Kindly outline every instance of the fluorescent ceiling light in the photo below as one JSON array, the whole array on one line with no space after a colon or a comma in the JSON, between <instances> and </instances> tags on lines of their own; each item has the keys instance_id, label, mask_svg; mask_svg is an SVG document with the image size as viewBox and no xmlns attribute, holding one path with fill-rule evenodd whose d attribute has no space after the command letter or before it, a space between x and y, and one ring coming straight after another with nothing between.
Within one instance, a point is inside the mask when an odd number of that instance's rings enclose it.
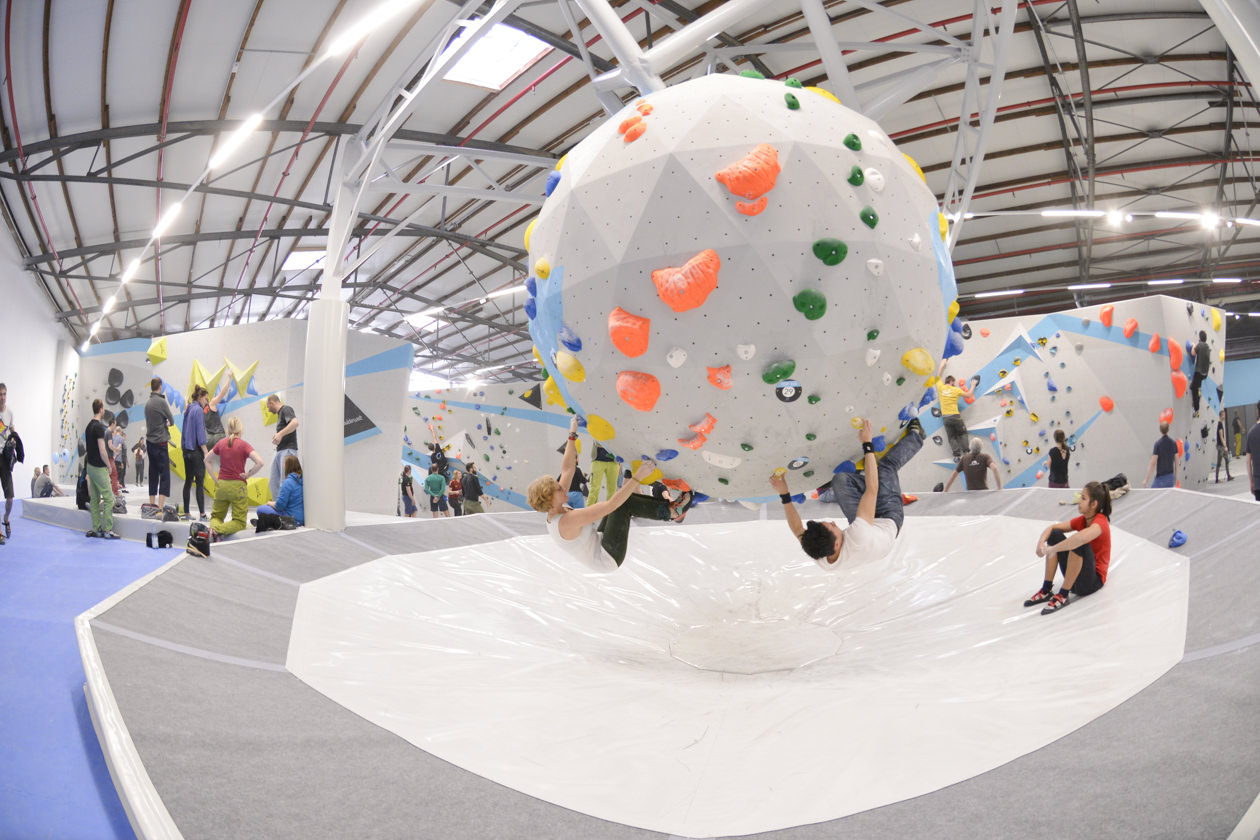
<instances>
[{"instance_id":1,"label":"fluorescent ceiling light","mask_svg":"<svg viewBox=\"0 0 1260 840\"><path fill-rule=\"evenodd\" d=\"M1013 295L1019 295L1024 293L1024 289L1017 289L1013 290L1009 290L984 292L974 294L974 299Z\"/></svg>"},{"instance_id":2,"label":"fluorescent ceiling light","mask_svg":"<svg viewBox=\"0 0 1260 840\"><path fill-rule=\"evenodd\" d=\"M101 322L99 320L93 324L90 330L89 336L92 337L96 336L99 331Z\"/></svg>"},{"instance_id":3,"label":"fluorescent ceiling light","mask_svg":"<svg viewBox=\"0 0 1260 840\"><path fill-rule=\"evenodd\" d=\"M514 294L525 290L526 288L524 284L498 290L487 295L483 300L487 300L503 296Z\"/></svg>"},{"instance_id":4,"label":"fluorescent ceiling light","mask_svg":"<svg viewBox=\"0 0 1260 840\"><path fill-rule=\"evenodd\" d=\"M337 56L348 51L374 30L416 4L419 0L386 0L356 22L332 43L325 56Z\"/></svg>"},{"instance_id":5,"label":"fluorescent ceiling light","mask_svg":"<svg viewBox=\"0 0 1260 840\"><path fill-rule=\"evenodd\" d=\"M508 25L496 23L487 30L483 28L477 40L443 77L447 80L500 91L550 51L551 47L540 40ZM451 42L437 61L456 49L469 37L472 22L465 22L463 32Z\"/></svg>"},{"instance_id":6,"label":"fluorescent ceiling light","mask_svg":"<svg viewBox=\"0 0 1260 840\"><path fill-rule=\"evenodd\" d=\"M421 312L413 313L405 317L405 321L413 327L417 332L425 332L437 326L440 322L434 315L443 310L439 309L437 310L426 310Z\"/></svg>"},{"instance_id":7,"label":"fluorescent ceiling light","mask_svg":"<svg viewBox=\"0 0 1260 840\"><path fill-rule=\"evenodd\" d=\"M132 260L125 270L120 279L120 282L124 285L132 279L138 271L140 267L140 262L138 258Z\"/></svg>"},{"instance_id":8,"label":"fluorescent ceiling light","mask_svg":"<svg viewBox=\"0 0 1260 840\"><path fill-rule=\"evenodd\" d=\"M1215 228L1220 224L1220 216L1214 212L1206 212L1202 214L1202 224L1204 228L1209 229Z\"/></svg>"},{"instance_id":9,"label":"fluorescent ceiling light","mask_svg":"<svg viewBox=\"0 0 1260 840\"><path fill-rule=\"evenodd\" d=\"M239 147L250 134L256 130L261 123L263 118L262 114L258 113L252 115L225 140L209 161L208 168L213 170L221 166Z\"/></svg>"},{"instance_id":10,"label":"fluorescent ceiling light","mask_svg":"<svg viewBox=\"0 0 1260 840\"><path fill-rule=\"evenodd\" d=\"M1250 317L1260 317L1260 312L1252 312L1248 313L1249 318Z\"/></svg>"},{"instance_id":11,"label":"fluorescent ceiling light","mask_svg":"<svg viewBox=\"0 0 1260 840\"><path fill-rule=\"evenodd\" d=\"M1106 289L1111 287L1112 283L1088 283L1086 284L1077 284L1067 286L1068 290Z\"/></svg>"},{"instance_id":12,"label":"fluorescent ceiling light","mask_svg":"<svg viewBox=\"0 0 1260 840\"><path fill-rule=\"evenodd\" d=\"M162 216L153 230L152 236L156 239L161 237L169 228L178 216L182 208L182 202L177 202L170 206Z\"/></svg>"},{"instance_id":13,"label":"fluorescent ceiling light","mask_svg":"<svg viewBox=\"0 0 1260 840\"><path fill-rule=\"evenodd\" d=\"M1119 226L1125 222L1130 222L1134 219L1132 215L1123 213L1117 210L1112 210L1106 213L1107 222L1113 226Z\"/></svg>"},{"instance_id":14,"label":"fluorescent ceiling light","mask_svg":"<svg viewBox=\"0 0 1260 840\"><path fill-rule=\"evenodd\" d=\"M1238 284L1242 282L1242 278L1213 278L1211 283L1218 284Z\"/></svg>"},{"instance_id":15,"label":"fluorescent ceiling light","mask_svg":"<svg viewBox=\"0 0 1260 840\"><path fill-rule=\"evenodd\" d=\"M1179 285L1185 283L1184 279L1163 279L1159 280L1152 280L1147 283L1149 286L1166 285Z\"/></svg>"},{"instance_id":16,"label":"fluorescent ceiling light","mask_svg":"<svg viewBox=\"0 0 1260 840\"><path fill-rule=\"evenodd\" d=\"M450 386L449 380L428 373L417 371L412 371L409 380L409 390L414 391L443 389Z\"/></svg>"},{"instance_id":17,"label":"fluorescent ceiling light","mask_svg":"<svg viewBox=\"0 0 1260 840\"><path fill-rule=\"evenodd\" d=\"M320 250L296 250L287 255L280 268L281 272L292 271L302 271L321 266L326 257L326 250Z\"/></svg>"},{"instance_id":18,"label":"fluorescent ceiling light","mask_svg":"<svg viewBox=\"0 0 1260 840\"><path fill-rule=\"evenodd\" d=\"M1105 211L1100 210L1076 209L1049 209L1040 211L1040 216L1047 217L1099 218L1108 215Z\"/></svg>"},{"instance_id":19,"label":"fluorescent ceiling light","mask_svg":"<svg viewBox=\"0 0 1260 840\"><path fill-rule=\"evenodd\" d=\"M1235 218L1234 221L1237 224L1249 226L1260 226L1260 220L1248 218Z\"/></svg>"},{"instance_id":20,"label":"fluorescent ceiling light","mask_svg":"<svg viewBox=\"0 0 1260 840\"><path fill-rule=\"evenodd\" d=\"M112 311L116 303L116 295L112 295L106 299L102 307L102 313L108 313Z\"/></svg>"},{"instance_id":21,"label":"fluorescent ceiling light","mask_svg":"<svg viewBox=\"0 0 1260 840\"><path fill-rule=\"evenodd\" d=\"M1195 212L1169 211L1158 211L1154 213L1155 218L1168 219L1177 219L1202 221L1203 214Z\"/></svg>"},{"instance_id":22,"label":"fluorescent ceiling light","mask_svg":"<svg viewBox=\"0 0 1260 840\"><path fill-rule=\"evenodd\" d=\"M80 347L80 352L86 352L88 348L90 340L85 340Z\"/></svg>"}]
</instances>

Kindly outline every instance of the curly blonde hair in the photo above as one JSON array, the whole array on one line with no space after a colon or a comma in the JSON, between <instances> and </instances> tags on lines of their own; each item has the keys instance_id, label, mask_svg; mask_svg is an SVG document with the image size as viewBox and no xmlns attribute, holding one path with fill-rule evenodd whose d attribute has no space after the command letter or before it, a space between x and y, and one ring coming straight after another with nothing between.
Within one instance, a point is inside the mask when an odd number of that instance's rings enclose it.
<instances>
[{"instance_id":1,"label":"curly blonde hair","mask_svg":"<svg viewBox=\"0 0 1260 840\"><path fill-rule=\"evenodd\" d=\"M545 513L550 511L553 503L554 493L559 486L557 479L551 476L543 476L536 479L529 484L526 495L529 505L537 511Z\"/></svg>"}]
</instances>

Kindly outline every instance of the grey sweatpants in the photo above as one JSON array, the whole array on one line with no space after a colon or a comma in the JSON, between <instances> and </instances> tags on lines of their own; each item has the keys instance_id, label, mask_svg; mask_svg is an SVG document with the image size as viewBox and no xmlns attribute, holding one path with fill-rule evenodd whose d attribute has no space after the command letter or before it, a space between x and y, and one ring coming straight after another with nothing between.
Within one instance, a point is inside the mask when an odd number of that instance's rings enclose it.
<instances>
[{"instance_id":1,"label":"grey sweatpants","mask_svg":"<svg viewBox=\"0 0 1260 840\"><path fill-rule=\"evenodd\" d=\"M920 451L924 439L916 432L907 432L878 463L878 485L874 518L886 518L894 521L899 532L904 520L904 509L898 474L898 470ZM837 473L831 483L836 499L849 523L855 520L861 498L867 488L865 475L857 473Z\"/></svg>"}]
</instances>

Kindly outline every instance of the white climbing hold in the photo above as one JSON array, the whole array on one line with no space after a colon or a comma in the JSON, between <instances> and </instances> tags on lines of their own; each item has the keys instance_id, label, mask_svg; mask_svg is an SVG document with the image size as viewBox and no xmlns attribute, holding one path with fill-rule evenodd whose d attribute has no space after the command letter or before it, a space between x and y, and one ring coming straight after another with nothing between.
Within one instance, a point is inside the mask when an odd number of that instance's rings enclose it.
<instances>
[{"instance_id":1,"label":"white climbing hold","mask_svg":"<svg viewBox=\"0 0 1260 840\"><path fill-rule=\"evenodd\" d=\"M746 361L751 359L754 357L756 350L755 345L751 344L741 344L736 346L736 353L739 358Z\"/></svg>"},{"instance_id":2,"label":"white climbing hold","mask_svg":"<svg viewBox=\"0 0 1260 840\"><path fill-rule=\"evenodd\" d=\"M880 350L876 348L867 348L865 356L865 362L868 367L875 365L880 356Z\"/></svg>"},{"instance_id":3,"label":"white climbing hold","mask_svg":"<svg viewBox=\"0 0 1260 840\"><path fill-rule=\"evenodd\" d=\"M866 263L868 271L875 277L879 277L883 276L884 264L882 260L875 258L870 258Z\"/></svg>"},{"instance_id":4,"label":"white climbing hold","mask_svg":"<svg viewBox=\"0 0 1260 840\"><path fill-rule=\"evenodd\" d=\"M916 250L922 250L922 236L917 232L910 237L909 242Z\"/></svg>"},{"instance_id":5,"label":"white climbing hold","mask_svg":"<svg viewBox=\"0 0 1260 840\"><path fill-rule=\"evenodd\" d=\"M846 412L850 414L852 414L855 410L855 406L851 405L847 405L849 406L846 406Z\"/></svg>"},{"instance_id":6,"label":"white climbing hold","mask_svg":"<svg viewBox=\"0 0 1260 840\"><path fill-rule=\"evenodd\" d=\"M687 352L679 347L674 347L666 354L666 360L669 365L674 368L679 368L684 364L687 358Z\"/></svg>"},{"instance_id":7,"label":"white climbing hold","mask_svg":"<svg viewBox=\"0 0 1260 840\"><path fill-rule=\"evenodd\" d=\"M705 449L700 452L702 458L708 463L716 467L723 469L734 469L738 467L743 460L739 457L724 455Z\"/></svg>"},{"instance_id":8,"label":"white climbing hold","mask_svg":"<svg viewBox=\"0 0 1260 840\"><path fill-rule=\"evenodd\" d=\"M886 371L882 376L882 380L884 385L891 385L893 381L891 374Z\"/></svg>"},{"instance_id":9,"label":"white climbing hold","mask_svg":"<svg viewBox=\"0 0 1260 840\"><path fill-rule=\"evenodd\" d=\"M874 168L867 168L864 172L865 180L865 184L871 188L874 192L879 193L884 189L885 181L883 174L878 170Z\"/></svg>"}]
</instances>

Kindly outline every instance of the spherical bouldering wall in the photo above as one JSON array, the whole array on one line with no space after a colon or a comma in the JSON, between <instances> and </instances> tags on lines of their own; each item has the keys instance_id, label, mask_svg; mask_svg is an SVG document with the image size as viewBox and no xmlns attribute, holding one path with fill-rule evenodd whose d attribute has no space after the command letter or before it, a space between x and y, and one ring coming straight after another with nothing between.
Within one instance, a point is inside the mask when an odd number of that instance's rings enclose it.
<instances>
[{"instance_id":1,"label":"spherical bouldering wall","mask_svg":"<svg viewBox=\"0 0 1260 840\"><path fill-rule=\"evenodd\" d=\"M548 199L525 235L531 271L526 309L537 354L548 372L544 395L585 417L591 434L624 459L653 456L667 477L680 478L709 495L732 499L767 495L770 471L788 466L794 491L821 485L861 455L855 428L868 418L888 447L931 390L936 363L955 343L956 289L935 199L916 167L875 123L838 104L830 94L796 84L716 74L684 83L634 102L574 148L548 180Z\"/></svg>"}]
</instances>

